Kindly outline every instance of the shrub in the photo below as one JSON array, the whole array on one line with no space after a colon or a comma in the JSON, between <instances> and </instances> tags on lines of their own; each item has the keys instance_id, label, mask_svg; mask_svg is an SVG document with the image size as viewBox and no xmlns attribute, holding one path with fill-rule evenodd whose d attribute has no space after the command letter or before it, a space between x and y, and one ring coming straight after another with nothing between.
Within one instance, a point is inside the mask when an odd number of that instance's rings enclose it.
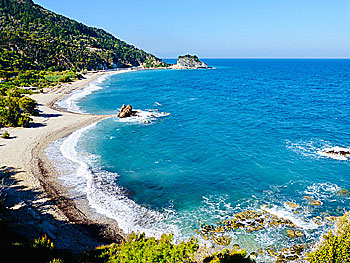
<instances>
[{"instance_id":1,"label":"shrub","mask_svg":"<svg viewBox=\"0 0 350 263\"><path fill-rule=\"evenodd\" d=\"M326 263L330 262L339 263L350 263L350 214L348 211L343 217L339 218L337 222L334 230L330 230L327 234L323 235L322 239L319 244L315 251L307 255L307 260L312 263Z\"/></svg>"},{"instance_id":2,"label":"shrub","mask_svg":"<svg viewBox=\"0 0 350 263\"><path fill-rule=\"evenodd\" d=\"M5 131L2 135L1 137L5 139L9 139L10 137L10 135L8 131Z\"/></svg>"},{"instance_id":3,"label":"shrub","mask_svg":"<svg viewBox=\"0 0 350 263\"><path fill-rule=\"evenodd\" d=\"M52 241L48 238L46 234L45 235L39 238L35 239L32 246L34 247L32 248L46 248L50 250L54 250L54 245Z\"/></svg>"},{"instance_id":4,"label":"shrub","mask_svg":"<svg viewBox=\"0 0 350 263\"><path fill-rule=\"evenodd\" d=\"M48 263L64 263L64 260L60 259L56 259L56 258L52 260Z\"/></svg>"},{"instance_id":5,"label":"shrub","mask_svg":"<svg viewBox=\"0 0 350 263\"><path fill-rule=\"evenodd\" d=\"M81 262L116 262L120 263L135 262L164 262L168 263L173 262L194 262L194 254L198 248L198 241L192 238L188 242L183 241L177 245L172 243L173 236L172 234L166 235L162 235L160 239L150 238L146 238L144 233L142 234L138 234L132 233L127 240L118 245L114 244L100 247L93 251L89 252Z\"/></svg>"},{"instance_id":6,"label":"shrub","mask_svg":"<svg viewBox=\"0 0 350 263\"><path fill-rule=\"evenodd\" d=\"M224 249L223 251L217 252L210 256L205 258L203 261L205 263L252 263L256 261L252 260L248 257L246 257L247 253L244 249L234 249L230 251L229 249Z\"/></svg>"},{"instance_id":7,"label":"shrub","mask_svg":"<svg viewBox=\"0 0 350 263\"><path fill-rule=\"evenodd\" d=\"M23 97L18 100L19 105L20 109L27 113L32 115L36 115L36 111L35 111L37 106L37 102L34 100L28 97Z\"/></svg>"}]
</instances>

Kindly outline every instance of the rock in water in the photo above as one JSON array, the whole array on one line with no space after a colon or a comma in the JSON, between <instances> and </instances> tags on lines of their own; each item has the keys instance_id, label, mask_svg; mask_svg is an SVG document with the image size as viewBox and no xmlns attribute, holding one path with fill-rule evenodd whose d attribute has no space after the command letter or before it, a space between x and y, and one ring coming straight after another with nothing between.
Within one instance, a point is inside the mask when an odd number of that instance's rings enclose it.
<instances>
[{"instance_id":1,"label":"rock in water","mask_svg":"<svg viewBox=\"0 0 350 263\"><path fill-rule=\"evenodd\" d=\"M350 156L350 150L349 148L333 147L334 148L329 148L323 149L323 152L330 155L338 155L346 157Z\"/></svg>"},{"instance_id":2,"label":"rock in water","mask_svg":"<svg viewBox=\"0 0 350 263\"><path fill-rule=\"evenodd\" d=\"M199 60L199 58L195 55L185 55L183 56L179 56L177 62L177 64L172 65L171 68L176 69L196 69L207 68L211 68L203 62Z\"/></svg>"},{"instance_id":3,"label":"rock in water","mask_svg":"<svg viewBox=\"0 0 350 263\"><path fill-rule=\"evenodd\" d=\"M124 118L134 116L136 115L136 111L132 111L132 107L131 105L127 105L127 107L124 103L123 105L117 116L120 118Z\"/></svg>"}]
</instances>

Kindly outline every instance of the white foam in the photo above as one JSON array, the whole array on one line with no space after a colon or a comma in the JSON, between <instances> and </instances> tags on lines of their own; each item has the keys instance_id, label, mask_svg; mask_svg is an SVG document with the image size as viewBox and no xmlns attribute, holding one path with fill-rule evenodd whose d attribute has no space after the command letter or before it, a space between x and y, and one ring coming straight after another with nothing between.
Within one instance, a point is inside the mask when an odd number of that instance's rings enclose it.
<instances>
[{"instance_id":1,"label":"white foam","mask_svg":"<svg viewBox=\"0 0 350 263\"><path fill-rule=\"evenodd\" d=\"M136 115L134 116L123 118L116 118L119 122L123 122L141 124L150 124L158 118L165 117L170 115L171 114L166 112L162 112L151 110L142 110L137 109L133 110L136 111Z\"/></svg>"},{"instance_id":2,"label":"white foam","mask_svg":"<svg viewBox=\"0 0 350 263\"><path fill-rule=\"evenodd\" d=\"M342 155L338 154L328 153L331 151L338 152L342 151L349 152L350 150L350 148L341 147L337 146L333 146L335 147L329 147L323 148L323 149L318 151L318 154L322 156L327 157L338 160L348 160L349 157L347 156Z\"/></svg>"},{"instance_id":3,"label":"white foam","mask_svg":"<svg viewBox=\"0 0 350 263\"><path fill-rule=\"evenodd\" d=\"M305 229L317 229L319 226L314 222L310 219L305 219L307 218L301 219L303 218L299 217L291 211L282 207L275 205L270 208L266 208L266 212L267 211L270 213L275 215L280 218L284 218L289 220L298 227Z\"/></svg>"},{"instance_id":4,"label":"white foam","mask_svg":"<svg viewBox=\"0 0 350 263\"><path fill-rule=\"evenodd\" d=\"M320 200L328 200L330 199L339 192L339 191L342 188L337 185L329 182L326 182L322 183L315 183L307 187L307 189L303 192L307 195L311 196L315 199Z\"/></svg>"},{"instance_id":5,"label":"white foam","mask_svg":"<svg viewBox=\"0 0 350 263\"><path fill-rule=\"evenodd\" d=\"M327 153L327 151L350 151L350 147L346 147L332 146L332 143L327 141L321 140L317 140L293 142L286 140L287 149L288 148L297 153L308 157L313 157L317 158L324 157L330 158L338 160L348 160L349 157L344 155Z\"/></svg>"},{"instance_id":6,"label":"white foam","mask_svg":"<svg viewBox=\"0 0 350 263\"><path fill-rule=\"evenodd\" d=\"M69 186L78 187L74 190L79 192L79 194L84 195L88 201L90 206L98 213L113 219L117 221L120 228L126 233L137 232L143 232L148 236L160 237L164 233L179 233L179 229L173 224L167 224L164 222L171 213L169 212L160 212L142 207L126 196L124 189L116 184L115 181L119 176L118 174L105 171L99 169L95 169L89 166L87 159L92 158L96 159L96 156L86 156L83 159L84 154L78 153L76 149L80 137L88 130L93 128L96 124L91 125L76 131L66 138L63 141L59 148L63 156L70 161L76 164L74 171L69 173L69 176L62 176L62 180Z\"/></svg>"},{"instance_id":7,"label":"white foam","mask_svg":"<svg viewBox=\"0 0 350 263\"><path fill-rule=\"evenodd\" d=\"M113 75L128 72L125 70L119 70L121 71L116 71L102 75L94 81L89 84L83 89L74 91L71 95L64 99L58 102L57 103L58 106L72 112L85 113L85 111L81 109L78 105L79 100L91 94L95 91L102 89L103 88L99 85L102 83L108 78Z\"/></svg>"}]
</instances>

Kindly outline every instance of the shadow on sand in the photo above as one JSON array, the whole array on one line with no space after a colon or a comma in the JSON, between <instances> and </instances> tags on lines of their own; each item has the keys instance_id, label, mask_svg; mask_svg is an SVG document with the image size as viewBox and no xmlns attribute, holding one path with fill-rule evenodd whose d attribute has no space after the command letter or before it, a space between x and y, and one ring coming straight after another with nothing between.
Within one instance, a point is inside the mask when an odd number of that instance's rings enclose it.
<instances>
[{"instance_id":1,"label":"shadow on sand","mask_svg":"<svg viewBox=\"0 0 350 263\"><path fill-rule=\"evenodd\" d=\"M62 196L58 196L55 198L45 198L40 190L29 190L23 184L18 175L24 171L10 167L2 166L0 169L0 204L0 220L0 252L10 253L11 262L49 262L36 257L40 256L44 256L45 253L32 253L26 254L20 249L29 249L13 245L19 242L33 242L34 239L47 235L53 242L56 248L66 252L69 258L76 254L92 249L103 244L109 244L115 242L119 243L123 238L117 233L114 235L107 233L105 225L93 223L82 216L76 220L68 214L67 216L69 220L58 219L50 214L53 205L62 204L66 205L66 212L71 210L73 214L76 213L70 206L72 201ZM60 218L64 218L61 214Z\"/></svg>"}]
</instances>

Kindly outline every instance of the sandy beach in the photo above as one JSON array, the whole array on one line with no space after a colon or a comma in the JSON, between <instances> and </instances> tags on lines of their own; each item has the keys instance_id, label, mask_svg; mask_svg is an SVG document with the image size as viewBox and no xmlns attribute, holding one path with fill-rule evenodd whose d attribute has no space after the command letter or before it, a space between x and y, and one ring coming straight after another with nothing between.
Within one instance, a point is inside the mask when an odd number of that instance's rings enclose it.
<instances>
[{"instance_id":1,"label":"sandy beach","mask_svg":"<svg viewBox=\"0 0 350 263\"><path fill-rule=\"evenodd\" d=\"M30 96L37 101L39 105L40 116L34 117L28 128L9 128L10 139L0 139L0 165L3 173L8 175L6 182L10 185L5 204L13 212L14 222L21 227L16 227L16 231L30 238L35 238L46 233L53 239L57 247L77 252L93 248L103 243L120 240L122 233L118 228L116 222L89 216L84 210L77 207L84 207L84 204L78 204L66 197L65 191L58 181L58 175L51 162L45 154L45 150L50 143L69 134L78 129L102 120L111 116L72 113L55 107L56 102L68 96L74 90L82 89L102 75L115 73L98 72L100 73L90 73L84 76L85 78L52 90L47 93L34 94Z\"/></svg>"}]
</instances>

